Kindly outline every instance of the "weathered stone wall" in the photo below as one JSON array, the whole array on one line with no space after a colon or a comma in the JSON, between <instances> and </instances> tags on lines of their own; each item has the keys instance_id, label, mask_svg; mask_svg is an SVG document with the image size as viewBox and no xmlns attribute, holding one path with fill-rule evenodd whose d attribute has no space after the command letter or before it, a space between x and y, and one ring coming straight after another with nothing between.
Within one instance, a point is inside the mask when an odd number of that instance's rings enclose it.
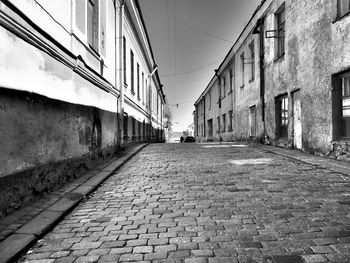
<instances>
[{"instance_id":1,"label":"weathered stone wall","mask_svg":"<svg viewBox=\"0 0 350 263\"><path fill-rule=\"evenodd\" d=\"M293 133L293 123L292 92L300 88L301 94L302 116L302 149L312 153L330 154L333 148L332 143L332 99L331 95L332 87L332 74L350 67L350 58L346 54L350 48L349 43L343 39L349 39L349 18L333 23L334 10L336 9L335 1L285 1L286 15L286 26L285 39L286 53L284 57L276 60L275 53L275 39L265 39L266 77L266 124L268 136L275 140L276 123L275 118L275 97L287 93L289 102L289 121L288 142L284 145L291 145ZM273 1L267 12L266 23L266 30L274 29L276 21L274 15L283 1Z\"/></svg>"},{"instance_id":2,"label":"weathered stone wall","mask_svg":"<svg viewBox=\"0 0 350 263\"><path fill-rule=\"evenodd\" d=\"M10 210L17 207L34 196L50 190L80 174L95 165L102 160L115 154L117 142L117 114L91 107L72 104L52 99L32 93L7 89L1 89L0 104L0 131L1 135L0 170L0 216Z\"/></svg>"}]
</instances>

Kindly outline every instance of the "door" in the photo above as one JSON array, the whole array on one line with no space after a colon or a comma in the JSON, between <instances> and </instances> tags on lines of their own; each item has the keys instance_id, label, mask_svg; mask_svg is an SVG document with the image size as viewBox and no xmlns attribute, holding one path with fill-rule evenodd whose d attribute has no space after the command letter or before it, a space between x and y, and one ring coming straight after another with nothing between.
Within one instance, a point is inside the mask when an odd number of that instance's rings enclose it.
<instances>
[{"instance_id":1,"label":"door","mask_svg":"<svg viewBox=\"0 0 350 263\"><path fill-rule=\"evenodd\" d=\"M302 149L302 131L301 112L301 105L300 94L300 90L293 93L293 122L294 142L294 147L298 149Z\"/></svg>"},{"instance_id":2,"label":"door","mask_svg":"<svg viewBox=\"0 0 350 263\"><path fill-rule=\"evenodd\" d=\"M208 139L211 139L209 140L213 139L213 122L211 118L209 121L208 119Z\"/></svg>"},{"instance_id":3,"label":"door","mask_svg":"<svg viewBox=\"0 0 350 263\"><path fill-rule=\"evenodd\" d=\"M256 137L256 106L252 106L251 108L250 106L250 116L249 120L250 132L250 137Z\"/></svg>"}]
</instances>

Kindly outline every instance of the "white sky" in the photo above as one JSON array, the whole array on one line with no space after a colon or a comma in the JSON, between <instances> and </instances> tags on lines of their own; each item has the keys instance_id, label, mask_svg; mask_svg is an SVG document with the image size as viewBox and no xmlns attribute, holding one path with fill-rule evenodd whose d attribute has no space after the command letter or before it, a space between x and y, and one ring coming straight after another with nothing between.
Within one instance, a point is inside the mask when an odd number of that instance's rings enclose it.
<instances>
[{"instance_id":1,"label":"white sky","mask_svg":"<svg viewBox=\"0 0 350 263\"><path fill-rule=\"evenodd\" d=\"M168 104L170 105L173 113L173 131L185 131L193 121L193 105L214 75L214 71L220 64L252 15L261 0L139 0L155 58L159 68L159 72Z\"/></svg>"}]
</instances>

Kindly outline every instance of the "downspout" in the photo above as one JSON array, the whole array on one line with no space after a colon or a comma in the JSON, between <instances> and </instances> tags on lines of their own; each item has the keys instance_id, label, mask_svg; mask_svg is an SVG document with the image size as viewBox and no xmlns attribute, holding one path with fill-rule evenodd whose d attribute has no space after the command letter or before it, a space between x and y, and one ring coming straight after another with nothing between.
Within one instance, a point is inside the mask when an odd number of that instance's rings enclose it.
<instances>
[{"instance_id":1,"label":"downspout","mask_svg":"<svg viewBox=\"0 0 350 263\"><path fill-rule=\"evenodd\" d=\"M148 78L149 77L148 89L149 91L149 112L150 116L149 133L149 142L151 142L152 132L152 94L152 84L151 86L152 77L157 70L158 68L157 64L153 65L153 71L149 74Z\"/></svg>"},{"instance_id":2,"label":"downspout","mask_svg":"<svg viewBox=\"0 0 350 263\"><path fill-rule=\"evenodd\" d=\"M261 17L257 22L256 26L253 31L253 34L259 34L260 50L259 58L260 78L260 99L262 107L262 114L263 130L264 142L265 140L266 133L265 112L265 68L264 61L265 63L265 58L264 31L264 17Z\"/></svg>"},{"instance_id":3,"label":"downspout","mask_svg":"<svg viewBox=\"0 0 350 263\"><path fill-rule=\"evenodd\" d=\"M119 142L121 147L124 141L124 69L124 63L123 58L124 60L123 47L123 33L124 9L126 0L122 0L119 7L119 26L118 21L117 17L118 13L116 0L115 1L115 31L117 31L118 25L119 27L119 34L115 33L116 38L115 45L117 47L117 41L119 44L119 53L115 47L115 87L119 86L120 92L119 115L119 119L118 132L120 137ZM119 84L117 77L119 73ZM119 66L117 65L119 60ZM119 54L119 59L118 57Z\"/></svg>"},{"instance_id":4,"label":"downspout","mask_svg":"<svg viewBox=\"0 0 350 263\"><path fill-rule=\"evenodd\" d=\"M263 133L265 137L266 132L265 113L265 68L264 64L265 60L265 56L264 33L264 17L260 18L260 27L259 25L260 37L260 87L261 91L260 92L262 107L262 115L263 129Z\"/></svg>"}]
</instances>

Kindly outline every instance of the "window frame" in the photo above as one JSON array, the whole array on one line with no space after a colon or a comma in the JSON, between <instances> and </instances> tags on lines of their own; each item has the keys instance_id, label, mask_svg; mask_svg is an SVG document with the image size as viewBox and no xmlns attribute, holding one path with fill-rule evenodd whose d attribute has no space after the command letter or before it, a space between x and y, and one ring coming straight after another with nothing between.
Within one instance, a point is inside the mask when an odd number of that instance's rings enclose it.
<instances>
[{"instance_id":1,"label":"window frame","mask_svg":"<svg viewBox=\"0 0 350 263\"><path fill-rule=\"evenodd\" d=\"M228 131L233 131L233 110L231 110L228 112L229 120Z\"/></svg>"},{"instance_id":2,"label":"window frame","mask_svg":"<svg viewBox=\"0 0 350 263\"><path fill-rule=\"evenodd\" d=\"M222 114L222 132L225 132L226 130L226 114Z\"/></svg>"},{"instance_id":3,"label":"window frame","mask_svg":"<svg viewBox=\"0 0 350 263\"><path fill-rule=\"evenodd\" d=\"M339 140L350 141L350 114L344 117L344 110L350 110L350 71L348 72L341 73L332 77L332 82L333 86L332 93L332 108L333 130L333 140ZM344 79L348 80L347 94L344 94ZM348 101L346 106L344 106L344 101L346 100Z\"/></svg>"},{"instance_id":4,"label":"window frame","mask_svg":"<svg viewBox=\"0 0 350 263\"><path fill-rule=\"evenodd\" d=\"M254 81L255 77L255 44L253 39L252 41L249 45L249 49L251 54L251 60L250 77L250 82Z\"/></svg>"},{"instance_id":5,"label":"window frame","mask_svg":"<svg viewBox=\"0 0 350 263\"><path fill-rule=\"evenodd\" d=\"M124 70L123 74L124 80L124 84L127 85L127 61L126 46L127 48L126 43L126 38L127 37L123 36L123 70Z\"/></svg>"},{"instance_id":6,"label":"window frame","mask_svg":"<svg viewBox=\"0 0 350 263\"><path fill-rule=\"evenodd\" d=\"M350 13L350 0L336 0L336 20L339 20L346 16Z\"/></svg>"},{"instance_id":7,"label":"window frame","mask_svg":"<svg viewBox=\"0 0 350 263\"><path fill-rule=\"evenodd\" d=\"M137 65L137 98L140 102L140 66L138 62Z\"/></svg>"},{"instance_id":8,"label":"window frame","mask_svg":"<svg viewBox=\"0 0 350 263\"><path fill-rule=\"evenodd\" d=\"M86 36L87 42L89 46L92 50L98 54L99 54L99 4L99 0L87 0L87 6L86 4L87 12L87 18L86 16L87 27ZM89 17L89 15L90 17L89 7L92 7L91 20L91 22Z\"/></svg>"},{"instance_id":9,"label":"window frame","mask_svg":"<svg viewBox=\"0 0 350 263\"><path fill-rule=\"evenodd\" d=\"M135 94L134 85L134 54L131 48L130 51L130 83L131 89L130 89L132 94L134 95Z\"/></svg>"},{"instance_id":10,"label":"window frame","mask_svg":"<svg viewBox=\"0 0 350 263\"><path fill-rule=\"evenodd\" d=\"M277 60L285 55L285 33L286 17L286 13L285 4L284 2L276 12L275 14L276 28L277 36L275 39L275 54L276 60Z\"/></svg>"},{"instance_id":11,"label":"window frame","mask_svg":"<svg viewBox=\"0 0 350 263\"><path fill-rule=\"evenodd\" d=\"M290 112L289 109L289 101L288 94L284 94L275 98L275 102L276 126L276 138L279 139L288 139L288 132Z\"/></svg>"},{"instance_id":12,"label":"window frame","mask_svg":"<svg viewBox=\"0 0 350 263\"><path fill-rule=\"evenodd\" d=\"M245 83L245 76L244 67L245 69L244 64L244 52L243 51L241 55L240 56L241 75L241 88L243 88Z\"/></svg>"}]
</instances>

